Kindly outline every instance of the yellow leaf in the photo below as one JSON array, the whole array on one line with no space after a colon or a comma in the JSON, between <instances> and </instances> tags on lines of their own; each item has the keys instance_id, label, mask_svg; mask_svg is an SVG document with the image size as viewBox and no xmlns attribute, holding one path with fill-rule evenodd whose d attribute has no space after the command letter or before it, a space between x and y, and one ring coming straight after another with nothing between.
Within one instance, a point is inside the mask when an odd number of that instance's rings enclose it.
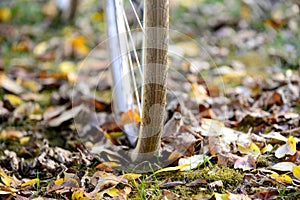
<instances>
[{"instance_id":1,"label":"yellow leaf","mask_svg":"<svg viewBox=\"0 0 300 200\"><path fill-rule=\"evenodd\" d=\"M0 169L0 177L2 182L7 186L11 186L12 180L9 176L8 177L2 169Z\"/></svg>"},{"instance_id":2,"label":"yellow leaf","mask_svg":"<svg viewBox=\"0 0 300 200\"><path fill-rule=\"evenodd\" d=\"M107 194L111 197L115 197L119 196L119 192L120 192L118 189L114 187L114 188L109 189L106 193Z\"/></svg>"},{"instance_id":3,"label":"yellow leaf","mask_svg":"<svg viewBox=\"0 0 300 200\"><path fill-rule=\"evenodd\" d=\"M215 193L214 196L215 194L215 199L218 200L231 200L229 198L229 194L223 194Z\"/></svg>"},{"instance_id":4,"label":"yellow leaf","mask_svg":"<svg viewBox=\"0 0 300 200\"><path fill-rule=\"evenodd\" d=\"M296 141L294 137L293 136L289 136L288 141L287 139L287 143L289 146L292 154L289 155L294 155L295 152L296 154Z\"/></svg>"},{"instance_id":5,"label":"yellow leaf","mask_svg":"<svg viewBox=\"0 0 300 200\"><path fill-rule=\"evenodd\" d=\"M286 155L294 155L296 152L296 141L294 137L293 136L289 136L288 140L287 140L286 144L285 144L281 146L275 151L275 155L277 158L281 158L285 156Z\"/></svg>"},{"instance_id":6,"label":"yellow leaf","mask_svg":"<svg viewBox=\"0 0 300 200\"><path fill-rule=\"evenodd\" d=\"M27 143L28 145L28 143L30 139L30 137L28 136L26 136L19 139L20 144L25 146Z\"/></svg>"},{"instance_id":7,"label":"yellow leaf","mask_svg":"<svg viewBox=\"0 0 300 200\"><path fill-rule=\"evenodd\" d=\"M95 12L97 13L93 13L91 16L91 19L94 23L95 22L103 21L103 13Z\"/></svg>"},{"instance_id":8,"label":"yellow leaf","mask_svg":"<svg viewBox=\"0 0 300 200\"><path fill-rule=\"evenodd\" d=\"M48 44L46 43L48 42L42 42L37 45L35 47L33 51L34 55L39 56L40 56L46 53Z\"/></svg>"},{"instance_id":9,"label":"yellow leaf","mask_svg":"<svg viewBox=\"0 0 300 200\"><path fill-rule=\"evenodd\" d=\"M10 104L14 107L16 107L22 104L22 102L21 98L15 95L11 94L5 94L4 97L5 100L9 101Z\"/></svg>"},{"instance_id":10,"label":"yellow leaf","mask_svg":"<svg viewBox=\"0 0 300 200\"><path fill-rule=\"evenodd\" d=\"M129 174L125 174L121 176L129 181L134 180L140 177L141 176L143 176L141 174L127 173Z\"/></svg>"},{"instance_id":11,"label":"yellow leaf","mask_svg":"<svg viewBox=\"0 0 300 200\"><path fill-rule=\"evenodd\" d=\"M38 92L40 89L40 85L36 82L32 80L27 80L29 81L24 81L22 84L23 87L28 89L33 92Z\"/></svg>"},{"instance_id":12,"label":"yellow leaf","mask_svg":"<svg viewBox=\"0 0 300 200\"><path fill-rule=\"evenodd\" d=\"M64 181L64 179L62 178L59 179L54 181L55 185L61 185Z\"/></svg>"},{"instance_id":13,"label":"yellow leaf","mask_svg":"<svg viewBox=\"0 0 300 200\"><path fill-rule=\"evenodd\" d=\"M0 21L5 22L9 21L11 18L11 13L10 9L6 7L2 7L1 9L0 7Z\"/></svg>"},{"instance_id":14,"label":"yellow leaf","mask_svg":"<svg viewBox=\"0 0 300 200\"><path fill-rule=\"evenodd\" d=\"M75 50L79 52L81 54L87 54L89 52L89 48L86 45L86 39L82 36L77 36L73 38L72 37L71 43Z\"/></svg>"},{"instance_id":15,"label":"yellow leaf","mask_svg":"<svg viewBox=\"0 0 300 200\"><path fill-rule=\"evenodd\" d=\"M24 187L38 183L40 180L37 178L27 181L26 182L21 184L21 187Z\"/></svg>"},{"instance_id":16,"label":"yellow leaf","mask_svg":"<svg viewBox=\"0 0 300 200\"><path fill-rule=\"evenodd\" d=\"M172 171L180 170L188 166L190 166L190 164L184 164L184 165L173 167L169 167L158 170L155 172L153 173L155 174L163 172Z\"/></svg>"},{"instance_id":17,"label":"yellow leaf","mask_svg":"<svg viewBox=\"0 0 300 200\"><path fill-rule=\"evenodd\" d=\"M293 171L293 175L298 179L300 180L300 165L296 166L294 166L292 170Z\"/></svg>"},{"instance_id":18,"label":"yellow leaf","mask_svg":"<svg viewBox=\"0 0 300 200\"><path fill-rule=\"evenodd\" d=\"M60 72L66 75L70 73L71 72L75 71L76 67L74 63L69 61L65 61L59 64L59 68Z\"/></svg>"},{"instance_id":19,"label":"yellow leaf","mask_svg":"<svg viewBox=\"0 0 300 200\"><path fill-rule=\"evenodd\" d=\"M72 194L72 195L71 199L74 200L90 200L90 198L86 197L84 197L84 192L80 190L76 191L75 190Z\"/></svg>"},{"instance_id":20,"label":"yellow leaf","mask_svg":"<svg viewBox=\"0 0 300 200\"><path fill-rule=\"evenodd\" d=\"M274 180L284 183L291 184L292 182L292 178L289 176L285 174L282 175L276 174L275 173L270 175L276 179Z\"/></svg>"},{"instance_id":21,"label":"yellow leaf","mask_svg":"<svg viewBox=\"0 0 300 200\"><path fill-rule=\"evenodd\" d=\"M261 154L260 149L255 143L251 142L250 144L250 148L252 151L253 152L260 154L260 152Z\"/></svg>"},{"instance_id":22,"label":"yellow leaf","mask_svg":"<svg viewBox=\"0 0 300 200\"><path fill-rule=\"evenodd\" d=\"M261 151L262 154L263 152L263 154L267 152L271 152L273 148L274 147L270 144L268 144L268 145L264 147Z\"/></svg>"}]
</instances>

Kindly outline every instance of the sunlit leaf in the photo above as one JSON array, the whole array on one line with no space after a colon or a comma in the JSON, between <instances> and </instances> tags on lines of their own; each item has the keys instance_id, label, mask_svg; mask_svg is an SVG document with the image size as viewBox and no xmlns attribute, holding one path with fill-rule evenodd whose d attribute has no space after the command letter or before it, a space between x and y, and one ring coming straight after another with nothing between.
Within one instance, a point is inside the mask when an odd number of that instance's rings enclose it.
<instances>
[{"instance_id":1,"label":"sunlit leaf","mask_svg":"<svg viewBox=\"0 0 300 200\"><path fill-rule=\"evenodd\" d=\"M75 71L76 70L76 66L73 62L69 61L63 61L65 62L61 62L59 65L60 72L66 75L70 73Z\"/></svg>"},{"instance_id":2,"label":"sunlit leaf","mask_svg":"<svg viewBox=\"0 0 300 200\"><path fill-rule=\"evenodd\" d=\"M47 42L42 42L37 45L35 47L33 51L34 55L39 56L40 56L46 53L47 49L47 44L48 46Z\"/></svg>"},{"instance_id":3,"label":"sunlit leaf","mask_svg":"<svg viewBox=\"0 0 300 200\"><path fill-rule=\"evenodd\" d=\"M134 180L142 176L142 174L128 173L121 176L121 177L126 179L130 181L133 180Z\"/></svg>"},{"instance_id":4,"label":"sunlit leaf","mask_svg":"<svg viewBox=\"0 0 300 200\"><path fill-rule=\"evenodd\" d=\"M260 149L255 143L251 142L250 144L250 148L252 151L253 152L257 153L258 154L262 153L260 151Z\"/></svg>"},{"instance_id":5,"label":"sunlit leaf","mask_svg":"<svg viewBox=\"0 0 300 200\"><path fill-rule=\"evenodd\" d=\"M215 193L214 195L216 200L231 200L229 198L229 194L223 194Z\"/></svg>"},{"instance_id":6,"label":"sunlit leaf","mask_svg":"<svg viewBox=\"0 0 300 200\"><path fill-rule=\"evenodd\" d=\"M38 183L39 183L40 180L37 178L27 181L26 182L21 184L21 187L24 187Z\"/></svg>"},{"instance_id":7,"label":"sunlit leaf","mask_svg":"<svg viewBox=\"0 0 300 200\"><path fill-rule=\"evenodd\" d=\"M63 178L59 178L61 179L58 179L54 181L55 185L61 185L63 183L64 179Z\"/></svg>"},{"instance_id":8,"label":"sunlit leaf","mask_svg":"<svg viewBox=\"0 0 300 200\"><path fill-rule=\"evenodd\" d=\"M292 178L289 176L285 174L281 175L277 174L272 174L270 175L276 179L274 180L276 180L283 183L291 184L292 182Z\"/></svg>"},{"instance_id":9,"label":"sunlit leaf","mask_svg":"<svg viewBox=\"0 0 300 200\"><path fill-rule=\"evenodd\" d=\"M249 170L256 168L255 157L250 154L248 155L247 155L236 160L234 164L234 168L237 169L243 169L244 171Z\"/></svg>"},{"instance_id":10,"label":"sunlit leaf","mask_svg":"<svg viewBox=\"0 0 300 200\"><path fill-rule=\"evenodd\" d=\"M77 190L73 192L72 195L71 200L91 200L91 198L85 197L84 192L80 190Z\"/></svg>"},{"instance_id":11,"label":"sunlit leaf","mask_svg":"<svg viewBox=\"0 0 300 200\"><path fill-rule=\"evenodd\" d=\"M2 194L3 195L8 195L9 194L13 196L16 196L16 194L18 191L19 190L9 187L1 187L0 190L0 198Z\"/></svg>"},{"instance_id":12,"label":"sunlit leaf","mask_svg":"<svg viewBox=\"0 0 300 200\"><path fill-rule=\"evenodd\" d=\"M0 134L0 139L14 139L21 138L23 137L23 133L20 131L12 129L4 129L6 130L2 130Z\"/></svg>"},{"instance_id":13,"label":"sunlit leaf","mask_svg":"<svg viewBox=\"0 0 300 200\"><path fill-rule=\"evenodd\" d=\"M1 87L15 94L20 94L24 91L23 87L20 86L16 81L12 80L3 73L0 72L0 87Z\"/></svg>"},{"instance_id":14,"label":"sunlit leaf","mask_svg":"<svg viewBox=\"0 0 300 200\"><path fill-rule=\"evenodd\" d=\"M197 168L198 166L204 162L204 158L207 156L204 155L196 155L186 158L180 158L178 162L179 167L180 166L187 165L186 167L181 169L181 171L186 171ZM205 159L209 160L209 158L207 158Z\"/></svg>"},{"instance_id":15,"label":"sunlit leaf","mask_svg":"<svg viewBox=\"0 0 300 200\"><path fill-rule=\"evenodd\" d=\"M13 182L13 180L7 175L5 173L1 168L0 171L0 177L2 182L7 186L11 186L11 185Z\"/></svg>"},{"instance_id":16,"label":"sunlit leaf","mask_svg":"<svg viewBox=\"0 0 300 200\"><path fill-rule=\"evenodd\" d=\"M5 94L3 98L9 102L14 108L22 104L22 102L21 98L15 95L11 94Z\"/></svg>"},{"instance_id":17,"label":"sunlit leaf","mask_svg":"<svg viewBox=\"0 0 300 200\"><path fill-rule=\"evenodd\" d=\"M169 167L158 170L155 172L153 173L156 174L163 172L174 171L180 170L189 166L191 165L189 164L184 164L184 165L173 167Z\"/></svg>"},{"instance_id":18,"label":"sunlit leaf","mask_svg":"<svg viewBox=\"0 0 300 200\"><path fill-rule=\"evenodd\" d=\"M106 194L107 194L111 197L115 197L119 196L120 189L119 191L118 189L114 187L112 188L107 191L106 190Z\"/></svg>"},{"instance_id":19,"label":"sunlit leaf","mask_svg":"<svg viewBox=\"0 0 300 200\"><path fill-rule=\"evenodd\" d=\"M294 166L292 170L293 174L296 178L300 180L300 165L296 166Z\"/></svg>"},{"instance_id":20,"label":"sunlit leaf","mask_svg":"<svg viewBox=\"0 0 300 200\"><path fill-rule=\"evenodd\" d=\"M296 166L294 163L290 162L280 162L276 164L272 166L271 165L271 169L281 171L288 171L292 172L294 166Z\"/></svg>"},{"instance_id":21,"label":"sunlit leaf","mask_svg":"<svg viewBox=\"0 0 300 200\"><path fill-rule=\"evenodd\" d=\"M294 137L293 136L289 136L288 140L287 140L286 144L285 144L281 146L275 151L275 155L277 158L281 158L285 156L286 155L294 155L296 152L296 141Z\"/></svg>"},{"instance_id":22,"label":"sunlit leaf","mask_svg":"<svg viewBox=\"0 0 300 200\"><path fill-rule=\"evenodd\" d=\"M263 154L267 152L271 152L273 150L273 146L270 144L266 145L261 151L262 154L263 152Z\"/></svg>"}]
</instances>

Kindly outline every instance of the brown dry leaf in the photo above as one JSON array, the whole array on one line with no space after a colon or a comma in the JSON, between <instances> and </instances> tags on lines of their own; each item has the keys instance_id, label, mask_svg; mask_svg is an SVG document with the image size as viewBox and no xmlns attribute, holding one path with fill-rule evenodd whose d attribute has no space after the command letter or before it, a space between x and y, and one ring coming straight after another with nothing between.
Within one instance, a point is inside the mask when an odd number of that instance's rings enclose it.
<instances>
[{"instance_id":1,"label":"brown dry leaf","mask_svg":"<svg viewBox=\"0 0 300 200\"><path fill-rule=\"evenodd\" d=\"M0 134L0 139L18 139L23 137L23 132L17 130L11 129L4 129L6 130L2 130Z\"/></svg>"},{"instance_id":2,"label":"brown dry leaf","mask_svg":"<svg viewBox=\"0 0 300 200\"><path fill-rule=\"evenodd\" d=\"M222 154L226 154L230 152L230 145L225 141L224 137L220 136L210 136L212 137L208 137L209 147L208 145L209 150L212 155Z\"/></svg>"},{"instance_id":3,"label":"brown dry leaf","mask_svg":"<svg viewBox=\"0 0 300 200\"><path fill-rule=\"evenodd\" d=\"M180 198L180 195L177 194L168 190L164 189L162 191L163 198L162 199L172 200Z\"/></svg>"},{"instance_id":4,"label":"brown dry leaf","mask_svg":"<svg viewBox=\"0 0 300 200\"><path fill-rule=\"evenodd\" d=\"M53 127L57 127L61 125L63 123L72 119L76 116L77 116L79 112L83 109L83 106L76 106L78 107L74 107L69 110L66 111L59 116L50 120L48 123L49 126Z\"/></svg>"},{"instance_id":5,"label":"brown dry leaf","mask_svg":"<svg viewBox=\"0 0 300 200\"><path fill-rule=\"evenodd\" d=\"M252 170L250 169L255 169L256 167L256 162L255 162L256 160L254 156L250 155L245 155L247 156L241 157L242 158L236 160L234 164L234 168L237 169L243 169L243 171Z\"/></svg>"},{"instance_id":6,"label":"brown dry leaf","mask_svg":"<svg viewBox=\"0 0 300 200\"><path fill-rule=\"evenodd\" d=\"M45 110L43 114L43 118L44 120L48 120L59 115L60 114L65 111L67 106L51 106L49 107Z\"/></svg>"},{"instance_id":7,"label":"brown dry leaf","mask_svg":"<svg viewBox=\"0 0 300 200\"><path fill-rule=\"evenodd\" d=\"M281 146L275 151L275 155L277 158L281 158L285 156L286 155L294 155L296 152L296 141L294 137L293 136L289 136L288 140L285 142L287 143Z\"/></svg>"},{"instance_id":8,"label":"brown dry leaf","mask_svg":"<svg viewBox=\"0 0 300 200\"><path fill-rule=\"evenodd\" d=\"M0 198L1 196L4 197L1 195L8 195L15 196L18 194L15 194L19 191L18 190L10 187L0 187Z\"/></svg>"},{"instance_id":9,"label":"brown dry leaf","mask_svg":"<svg viewBox=\"0 0 300 200\"><path fill-rule=\"evenodd\" d=\"M96 198L102 198L102 196L106 193L104 192L100 192L107 188L110 188L115 186L119 184L120 183L127 184L127 180L116 176L112 174L99 171L98 171L96 172L95 172L91 180L91 183L96 186L95 187L93 191L89 193L85 193L87 197L95 199Z\"/></svg>"}]
</instances>

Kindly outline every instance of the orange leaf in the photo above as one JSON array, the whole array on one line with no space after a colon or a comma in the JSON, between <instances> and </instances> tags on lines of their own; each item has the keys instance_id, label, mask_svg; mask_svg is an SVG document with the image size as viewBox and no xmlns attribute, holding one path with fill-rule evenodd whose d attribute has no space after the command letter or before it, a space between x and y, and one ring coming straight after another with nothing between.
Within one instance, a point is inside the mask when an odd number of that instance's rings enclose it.
<instances>
[{"instance_id":1,"label":"orange leaf","mask_svg":"<svg viewBox=\"0 0 300 200\"><path fill-rule=\"evenodd\" d=\"M139 123L140 122L140 118L137 112L133 111L131 109L121 115L121 123L122 125L135 122Z\"/></svg>"}]
</instances>

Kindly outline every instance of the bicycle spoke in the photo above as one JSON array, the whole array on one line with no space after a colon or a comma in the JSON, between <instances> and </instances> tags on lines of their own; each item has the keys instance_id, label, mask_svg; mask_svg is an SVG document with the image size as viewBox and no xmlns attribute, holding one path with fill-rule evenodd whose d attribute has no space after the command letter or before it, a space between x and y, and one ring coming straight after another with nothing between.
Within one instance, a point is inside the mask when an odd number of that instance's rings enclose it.
<instances>
[{"instance_id":1,"label":"bicycle spoke","mask_svg":"<svg viewBox=\"0 0 300 200\"><path fill-rule=\"evenodd\" d=\"M135 16L137 21L139 25L142 30L143 34L144 32L144 28L139 18L136 10L133 4L132 0L129 0L130 3Z\"/></svg>"},{"instance_id":2,"label":"bicycle spoke","mask_svg":"<svg viewBox=\"0 0 300 200\"><path fill-rule=\"evenodd\" d=\"M124 8L123 11L123 15L125 23L129 37L132 47L135 58L136 64L137 62L138 71L142 80L141 80L143 83L143 73L140 62L138 57L135 43L133 39L132 34L128 21ZM141 98L139 94L136 80L134 72L133 64L132 59L130 54L131 48L130 50L129 45L127 41L127 48L129 60L131 74L134 87L135 95L136 95L137 103L138 108L140 117L141 117L142 112L141 111L141 102L140 100ZM140 20L138 18L138 20L140 24ZM142 90L141 93L143 90L142 88Z\"/></svg>"}]
</instances>

